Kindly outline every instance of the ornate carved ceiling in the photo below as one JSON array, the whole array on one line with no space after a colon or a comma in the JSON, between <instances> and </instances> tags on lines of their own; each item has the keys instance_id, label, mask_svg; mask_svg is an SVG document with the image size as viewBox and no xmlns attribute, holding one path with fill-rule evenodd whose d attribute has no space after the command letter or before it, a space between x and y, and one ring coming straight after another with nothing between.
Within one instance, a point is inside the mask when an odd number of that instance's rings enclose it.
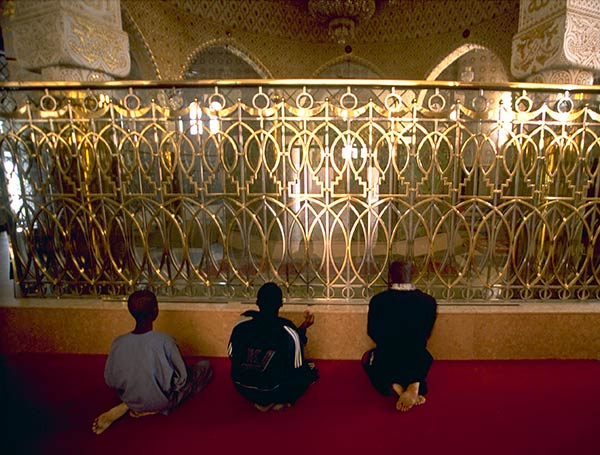
<instances>
[{"instance_id":1,"label":"ornate carved ceiling","mask_svg":"<svg viewBox=\"0 0 600 455\"><path fill-rule=\"evenodd\" d=\"M433 69L450 54L462 46L473 44L487 48L501 58L504 67L509 67L512 36L516 33L519 15L519 0L146 0L121 0L122 10L131 20L124 25L133 27L140 33L130 33L130 37L138 36L155 63L157 77L168 79L186 78L197 55L212 46L223 46L244 56L269 77L278 78L314 77L333 64L358 64L383 78L426 79ZM330 25L337 15L353 22L353 34L340 36L330 33ZM343 5L338 8L327 8L324 1Z\"/></svg>"},{"instance_id":2,"label":"ornate carved ceiling","mask_svg":"<svg viewBox=\"0 0 600 455\"><path fill-rule=\"evenodd\" d=\"M202 17L231 28L255 34L265 34L297 40L321 42L331 40L328 28L329 22L338 10L340 17L350 17L356 19L356 28L353 43L367 43L401 41L426 37L456 31L462 31L487 21L500 18L504 16L518 17L519 0L344 0L340 1L284 0L164 0L185 12ZM347 4L344 15L344 8L325 8L323 3L336 4Z\"/></svg>"}]
</instances>

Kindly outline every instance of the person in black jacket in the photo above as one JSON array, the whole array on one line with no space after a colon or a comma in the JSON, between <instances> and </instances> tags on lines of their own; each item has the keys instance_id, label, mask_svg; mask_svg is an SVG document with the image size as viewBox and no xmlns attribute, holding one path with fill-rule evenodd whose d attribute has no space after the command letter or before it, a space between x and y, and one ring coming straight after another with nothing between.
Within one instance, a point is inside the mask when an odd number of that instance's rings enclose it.
<instances>
[{"instance_id":1,"label":"person in black jacket","mask_svg":"<svg viewBox=\"0 0 600 455\"><path fill-rule=\"evenodd\" d=\"M407 261L396 261L390 264L388 280L389 289L373 296L369 304L367 333L377 346L366 352L362 358L362 364L374 387L384 395L391 395L393 390L398 397L395 409L404 412L416 405L424 404L427 391L426 377L433 361L433 357L427 349L427 342L433 328L437 314L437 302L433 297L415 288L411 281L414 269L412 263Z\"/></svg>"},{"instance_id":2,"label":"person in black jacket","mask_svg":"<svg viewBox=\"0 0 600 455\"><path fill-rule=\"evenodd\" d=\"M313 364L305 360L303 349L307 342L306 329L314 323L314 315L307 310L304 315L304 320L298 329L290 320L279 317L279 311L283 302L281 289L274 283L265 283L259 290L257 296L257 304L259 311L250 310L243 313L243 318L234 326L229 343L228 351L231 361L231 376L236 390L263 412L273 409L278 410L292 405L319 376Z\"/></svg>"}]
</instances>

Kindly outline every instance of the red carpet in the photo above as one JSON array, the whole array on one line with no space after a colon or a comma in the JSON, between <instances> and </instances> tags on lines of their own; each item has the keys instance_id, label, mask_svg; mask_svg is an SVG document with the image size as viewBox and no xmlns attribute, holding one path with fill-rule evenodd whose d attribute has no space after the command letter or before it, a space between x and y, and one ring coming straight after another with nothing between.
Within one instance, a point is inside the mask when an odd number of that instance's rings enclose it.
<instances>
[{"instance_id":1,"label":"red carpet","mask_svg":"<svg viewBox=\"0 0 600 455\"><path fill-rule=\"evenodd\" d=\"M211 359L215 372L213 383L203 392L193 397L168 417L156 416L133 419L127 416L98 437L89 430L95 415L118 402L102 381L105 356L73 355L23 354L4 358L2 367L2 453L67 454L170 454L174 453L211 454L359 454L363 455L412 453L433 454L600 454L600 361L436 361L430 373L428 403L403 414L394 411L394 399L382 397L371 387L358 361L316 361L322 377L294 407L283 411L261 414L236 394L229 380L229 363L227 359Z\"/></svg>"}]
</instances>

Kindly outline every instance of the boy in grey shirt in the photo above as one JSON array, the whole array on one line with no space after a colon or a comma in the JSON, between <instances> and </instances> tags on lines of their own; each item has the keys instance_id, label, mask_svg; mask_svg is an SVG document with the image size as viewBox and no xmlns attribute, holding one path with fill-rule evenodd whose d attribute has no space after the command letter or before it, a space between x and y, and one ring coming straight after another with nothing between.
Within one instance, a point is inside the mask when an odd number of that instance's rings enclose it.
<instances>
[{"instance_id":1,"label":"boy in grey shirt","mask_svg":"<svg viewBox=\"0 0 600 455\"><path fill-rule=\"evenodd\" d=\"M108 386L116 390L122 402L96 418L92 426L94 433L99 434L106 430L112 423L128 412L133 418L158 413L166 415L187 398L203 389L212 379L212 370L208 361L201 361L187 368L175 341L170 335L152 330L154 321L158 315L158 306L156 296L150 291L136 291L128 298L128 308L136 323L135 328L132 332L119 336L113 341L105 367L105 381Z\"/></svg>"}]
</instances>

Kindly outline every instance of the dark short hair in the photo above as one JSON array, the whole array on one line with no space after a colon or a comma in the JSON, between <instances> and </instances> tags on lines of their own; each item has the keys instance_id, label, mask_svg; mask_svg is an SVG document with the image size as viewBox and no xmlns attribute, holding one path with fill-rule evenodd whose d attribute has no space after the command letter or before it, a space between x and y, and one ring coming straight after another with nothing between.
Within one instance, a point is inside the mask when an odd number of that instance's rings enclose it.
<instances>
[{"instance_id":1,"label":"dark short hair","mask_svg":"<svg viewBox=\"0 0 600 455\"><path fill-rule=\"evenodd\" d=\"M389 267L388 277L389 283L410 283L413 271L413 262L403 259L392 262Z\"/></svg>"},{"instance_id":2,"label":"dark short hair","mask_svg":"<svg viewBox=\"0 0 600 455\"><path fill-rule=\"evenodd\" d=\"M128 299L128 309L131 315L138 321L146 320L153 316L158 304L156 296L152 291L146 290L138 290L131 294Z\"/></svg>"},{"instance_id":3,"label":"dark short hair","mask_svg":"<svg viewBox=\"0 0 600 455\"><path fill-rule=\"evenodd\" d=\"M275 283L269 282L262 285L257 294L257 305L261 312L274 313L283 305L283 294L281 288Z\"/></svg>"}]
</instances>

